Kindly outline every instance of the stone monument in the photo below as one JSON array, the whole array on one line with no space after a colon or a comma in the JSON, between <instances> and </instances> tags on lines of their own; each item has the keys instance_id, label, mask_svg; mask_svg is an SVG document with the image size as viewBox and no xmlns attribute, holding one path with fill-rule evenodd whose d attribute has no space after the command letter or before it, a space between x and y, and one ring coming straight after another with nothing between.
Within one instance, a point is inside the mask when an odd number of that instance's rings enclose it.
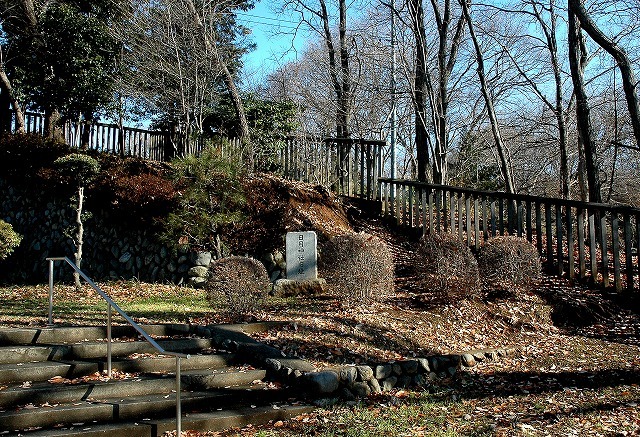
<instances>
[{"instance_id":1,"label":"stone monument","mask_svg":"<svg viewBox=\"0 0 640 437\"><path fill-rule=\"evenodd\" d=\"M292 280L308 280L317 279L317 234L313 231L306 231L302 232L288 232L286 236L286 271L287 279Z\"/></svg>"},{"instance_id":2,"label":"stone monument","mask_svg":"<svg viewBox=\"0 0 640 437\"><path fill-rule=\"evenodd\" d=\"M317 257L317 234L313 231L305 231L301 232L288 232L286 236L286 279L278 279L274 285L274 294L278 296L292 296L306 294L318 294L323 293L326 282L324 279L318 278Z\"/></svg>"}]
</instances>

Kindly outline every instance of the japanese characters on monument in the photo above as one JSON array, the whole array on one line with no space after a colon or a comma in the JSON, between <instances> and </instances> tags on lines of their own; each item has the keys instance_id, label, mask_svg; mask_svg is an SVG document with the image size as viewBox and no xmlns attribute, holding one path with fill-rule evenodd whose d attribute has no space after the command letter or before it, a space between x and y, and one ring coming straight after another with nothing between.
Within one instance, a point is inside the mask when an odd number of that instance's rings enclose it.
<instances>
[{"instance_id":1,"label":"japanese characters on monument","mask_svg":"<svg viewBox=\"0 0 640 437\"><path fill-rule=\"evenodd\" d=\"M292 280L300 280L317 279L317 237L315 231L306 231L302 232L288 232L286 236L286 261L287 267L286 271L287 279Z\"/></svg>"}]
</instances>

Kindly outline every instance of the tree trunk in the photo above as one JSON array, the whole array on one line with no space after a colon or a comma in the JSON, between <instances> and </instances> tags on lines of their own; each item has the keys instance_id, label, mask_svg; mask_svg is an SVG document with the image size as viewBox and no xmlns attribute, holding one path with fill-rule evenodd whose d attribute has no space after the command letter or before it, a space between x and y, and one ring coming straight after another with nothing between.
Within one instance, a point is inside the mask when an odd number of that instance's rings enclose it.
<instances>
[{"instance_id":1,"label":"tree trunk","mask_svg":"<svg viewBox=\"0 0 640 437\"><path fill-rule=\"evenodd\" d=\"M13 92L13 88L4 68L4 64L0 64L0 92L5 95L11 106L15 115L15 125L14 132L19 133L25 133L25 128L24 113L20 105ZM9 126L11 122L9 119Z\"/></svg>"},{"instance_id":2,"label":"tree trunk","mask_svg":"<svg viewBox=\"0 0 640 437\"><path fill-rule=\"evenodd\" d=\"M470 34L476 53L477 67L478 77L480 82L481 88L490 122L494 139L495 145L499 155L501 167L507 193L515 193L513 178L505 146L502 140L497 118L492 99L490 95L485 75L483 54L476 36L466 0L460 0L460 1Z\"/></svg>"},{"instance_id":3,"label":"tree trunk","mask_svg":"<svg viewBox=\"0 0 640 437\"><path fill-rule=\"evenodd\" d=\"M584 72L586 56L586 50L581 31L580 23L575 15L572 13L570 7L569 12L568 32L569 54L571 73L576 99L576 109L579 141L580 145L584 150L584 161L590 202L601 203L601 184L599 178L599 171L596 158L596 148L593 140L592 129L590 118L590 108L584 82Z\"/></svg>"},{"instance_id":4,"label":"tree trunk","mask_svg":"<svg viewBox=\"0 0 640 437\"><path fill-rule=\"evenodd\" d=\"M424 25L424 12L421 0L412 0L409 5L412 21L414 36L416 41L414 85L413 95L413 100L415 123L415 135L417 170L417 177L419 181L428 181L428 171L430 163L427 126L426 122L427 118L427 92L428 74L426 62L426 33Z\"/></svg>"},{"instance_id":5,"label":"tree trunk","mask_svg":"<svg viewBox=\"0 0 640 437\"><path fill-rule=\"evenodd\" d=\"M83 243L83 239L84 229L82 220L82 216L84 199L84 188L81 184L78 188L78 202L76 210L76 242L75 263L80 270L81 266ZM80 291L81 286L79 273L74 272L74 279L76 291Z\"/></svg>"},{"instance_id":6,"label":"tree trunk","mask_svg":"<svg viewBox=\"0 0 640 437\"><path fill-rule=\"evenodd\" d=\"M59 139L63 136L58 126L60 119L60 112L56 109L46 108L45 110L44 129L43 136L49 139Z\"/></svg>"},{"instance_id":7,"label":"tree trunk","mask_svg":"<svg viewBox=\"0 0 640 437\"><path fill-rule=\"evenodd\" d=\"M640 108L636 88L638 83L635 76L631 63L624 49L616 44L617 43L605 35L597 26L590 17L580 0L569 0L569 12L571 16L572 12L579 21L581 26L597 44L609 53L616 61L618 65L623 83L623 87L630 117L637 146L640 147Z\"/></svg>"},{"instance_id":8,"label":"tree trunk","mask_svg":"<svg viewBox=\"0 0 640 437\"><path fill-rule=\"evenodd\" d=\"M327 48L329 64L329 71L336 99L336 134L337 138L350 138L349 124L352 110L351 81L351 76L349 68L349 57L346 34L347 19L346 0L339 0L339 44L340 68L338 65L336 49L333 42L329 20L328 9L324 0L320 0L320 10L316 14L322 22L323 28L323 38Z\"/></svg>"}]
</instances>

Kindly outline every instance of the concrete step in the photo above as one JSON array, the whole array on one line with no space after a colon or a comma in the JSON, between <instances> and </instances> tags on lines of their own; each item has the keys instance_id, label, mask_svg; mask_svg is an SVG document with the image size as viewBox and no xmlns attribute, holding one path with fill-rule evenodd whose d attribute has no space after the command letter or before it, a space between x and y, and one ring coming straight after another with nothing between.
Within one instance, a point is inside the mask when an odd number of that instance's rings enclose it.
<instances>
[{"instance_id":1,"label":"concrete step","mask_svg":"<svg viewBox=\"0 0 640 437\"><path fill-rule=\"evenodd\" d=\"M251 384L255 381L262 381L266 376L266 370L260 369L246 369L228 368L205 372L199 370L183 371L181 379L182 383L192 388L205 389L210 389L231 387Z\"/></svg>"},{"instance_id":2,"label":"concrete step","mask_svg":"<svg viewBox=\"0 0 640 437\"><path fill-rule=\"evenodd\" d=\"M167 351L187 353L191 353L205 349L209 349L213 347L211 339L197 338L184 338L182 339L157 340L158 344ZM84 342L71 345L70 355L76 359L89 359L106 357L107 353L107 342ZM154 354L158 352L156 348L146 341L128 341L124 342L114 341L112 344L112 356L123 357L136 353L147 353Z\"/></svg>"},{"instance_id":3,"label":"concrete step","mask_svg":"<svg viewBox=\"0 0 640 437\"><path fill-rule=\"evenodd\" d=\"M65 404L41 407L31 407L15 411L8 411L0 412L0 431L17 431L37 427L52 427L60 424L114 422L129 420L142 420L174 414L176 406L176 398L175 393L169 393L110 399L106 399L98 401L82 401L70 404ZM227 405L231 402L239 402L238 395L246 395L244 391L233 393L229 390L214 391L182 392L181 399L183 410L210 408L214 406Z\"/></svg>"},{"instance_id":4,"label":"concrete step","mask_svg":"<svg viewBox=\"0 0 640 437\"><path fill-rule=\"evenodd\" d=\"M0 364L0 385L20 381L46 381L56 376L72 379L98 372L106 369L106 363L102 362L80 361L52 361L48 362ZM112 368L125 373L166 373L175 371L176 361L174 357L149 357L133 359L112 360ZM234 365L235 358L234 354L213 354L211 355L193 355L188 359L181 359L181 370L217 369Z\"/></svg>"},{"instance_id":5,"label":"concrete step","mask_svg":"<svg viewBox=\"0 0 640 437\"><path fill-rule=\"evenodd\" d=\"M281 405L275 408L271 404L254 408L249 407L186 415L182 419L182 431L190 430L205 431L219 431L235 427L243 427L249 424L260 425L271 421L286 420L313 411L313 407L306 405ZM175 417L173 419L100 425L96 424L83 424L64 429L24 432L19 435L26 437L160 437L167 431L175 430Z\"/></svg>"},{"instance_id":6,"label":"concrete step","mask_svg":"<svg viewBox=\"0 0 640 437\"><path fill-rule=\"evenodd\" d=\"M68 357L71 351L71 347L66 345L57 345L49 346L31 345L27 346L23 345L17 345L15 346L6 346L0 347L0 364L11 364L60 360Z\"/></svg>"},{"instance_id":7,"label":"concrete step","mask_svg":"<svg viewBox=\"0 0 640 437\"><path fill-rule=\"evenodd\" d=\"M107 355L107 343L91 341L73 344L51 345L16 345L0 347L0 364L5 364L60 360L64 359L71 360L104 359ZM158 344L167 351L191 353L212 348L212 340L200 338L186 338L182 339L158 340ZM144 354L154 354L158 353L157 349L146 341L116 341L112 341L112 357L125 357L135 353Z\"/></svg>"},{"instance_id":8,"label":"concrete step","mask_svg":"<svg viewBox=\"0 0 640 437\"><path fill-rule=\"evenodd\" d=\"M106 326L84 326L80 327L62 327L40 328L0 328L0 346L9 345L48 344L64 344L106 339L107 335L107 331ZM144 330L150 335L159 337L177 335L187 335L191 332L189 325L173 324L165 324L161 325L141 325ZM126 325L114 325L112 328L112 338L128 337L137 338L138 334L133 327Z\"/></svg>"},{"instance_id":9,"label":"concrete step","mask_svg":"<svg viewBox=\"0 0 640 437\"><path fill-rule=\"evenodd\" d=\"M51 405L103 399L169 393L175 390L175 377L171 375L150 377L144 376L123 380L113 380L105 382L97 382L73 384L55 383L34 383L29 387L15 386L0 390L0 409L8 409L31 404L38 406L47 403ZM231 368L225 368L216 370L190 370L182 373L182 381L183 389L199 390L240 386L250 386L254 381L261 380L265 377L266 371Z\"/></svg>"},{"instance_id":10,"label":"concrete step","mask_svg":"<svg viewBox=\"0 0 640 437\"><path fill-rule=\"evenodd\" d=\"M25 388L19 386L11 387L0 391L0 409L11 409L29 404L40 405L47 403L52 404L72 403L90 400L151 394L170 393L175 389L175 378L170 376L165 377L139 378L104 382L71 384L34 383L31 387Z\"/></svg>"},{"instance_id":11,"label":"concrete step","mask_svg":"<svg viewBox=\"0 0 640 437\"><path fill-rule=\"evenodd\" d=\"M71 379L91 374L101 370L101 366L99 363L85 362L58 362L52 361L48 362L5 364L0 364L0 384L5 384L15 382L26 382L46 381L56 376L60 376Z\"/></svg>"}]
</instances>

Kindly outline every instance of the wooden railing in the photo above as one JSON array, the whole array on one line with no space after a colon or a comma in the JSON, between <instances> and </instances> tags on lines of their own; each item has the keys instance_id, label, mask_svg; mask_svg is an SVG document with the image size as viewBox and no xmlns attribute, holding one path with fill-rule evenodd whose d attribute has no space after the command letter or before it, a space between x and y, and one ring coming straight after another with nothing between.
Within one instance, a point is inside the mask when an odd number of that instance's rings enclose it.
<instances>
[{"instance_id":1,"label":"wooden railing","mask_svg":"<svg viewBox=\"0 0 640 437\"><path fill-rule=\"evenodd\" d=\"M121 128L116 124L110 124L95 122L90 124L67 121L62 125L62 132L65 140L71 147L78 148L85 147L89 150L125 156L133 156L156 161L168 161L175 157L199 153L203 147L203 141L189 141L184 138L176 138L172 140L169 132L128 127ZM25 129L27 133L44 133L44 118L43 114L28 111L25 115Z\"/></svg>"},{"instance_id":2,"label":"wooden railing","mask_svg":"<svg viewBox=\"0 0 640 437\"><path fill-rule=\"evenodd\" d=\"M378 179L382 177L384 164L383 153L386 143L382 141L359 139L339 139L333 138L321 139L313 137L290 137L282 141L281 147L276 148L274 162L276 168L272 171L286 178L324 186L330 188L338 194L369 199L380 199ZM230 141L228 148L241 147L237 141ZM234 153L230 150L224 153Z\"/></svg>"},{"instance_id":3,"label":"wooden railing","mask_svg":"<svg viewBox=\"0 0 640 437\"><path fill-rule=\"evenodd\" d=\"M535 244L548 270L562 276L585 279L620 291L638 289L638 248L640 244L640 209L635 208L498 192L488 192L403 180L381 178L383 215L395 217L399 225L422 227L424 233L445 231L457 233L458 237L477 250L490 237L501 235L515 235L523 237Z\"/></svg>"}]
</instances>

